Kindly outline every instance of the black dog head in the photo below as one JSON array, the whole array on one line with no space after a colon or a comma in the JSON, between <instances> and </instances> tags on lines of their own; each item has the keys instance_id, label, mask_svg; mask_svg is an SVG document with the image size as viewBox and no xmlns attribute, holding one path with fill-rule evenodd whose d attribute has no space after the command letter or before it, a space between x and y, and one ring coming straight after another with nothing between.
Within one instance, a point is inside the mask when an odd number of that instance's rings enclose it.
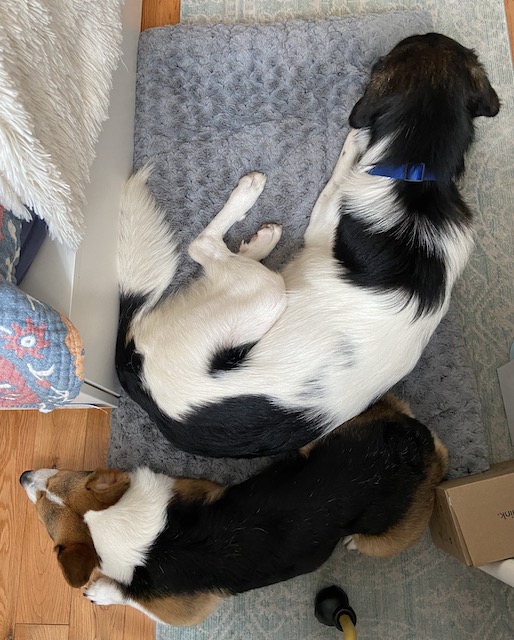
<instances>
[{"instance_id":1,"label":"black dog head","mask_svg":"<svg viewBox=\"0 0 514 640\"><path fill-rule=\"evenodd\" d=\"M373 67L370 80L363 96L354 107L350 116L350 125L355 128L370 127L384 107L384 103L396 99L402 99L420 92L440 92L458 99L458 103L464 105L472 117L481 116L493 117L497 114L500 106L498 97L491 85L484 69L473 50L464 47L452 39L438 33L430 33L423 35L406 38L396 45L389 54L379 60Z\"/></svg>"},{"instance_id":2,"label":"black dog head","mask_svg":"<svg viewBox=\"0 0 514 640\"><path fill-rule=\"evenodd\" d=\"M474 138L473 119L478 116L495 116L500 109L499 99L474 51L441 34L429 33L425 35L410 37L402 41L374 65L369 82L361 99L357 103L350 114L350 125L355 128L369 128L371 145L389 135L388 149L381 161L391 163L426 162L442 181L451 180L464 170L464 156Z\"/></svg>"}]
</instances>

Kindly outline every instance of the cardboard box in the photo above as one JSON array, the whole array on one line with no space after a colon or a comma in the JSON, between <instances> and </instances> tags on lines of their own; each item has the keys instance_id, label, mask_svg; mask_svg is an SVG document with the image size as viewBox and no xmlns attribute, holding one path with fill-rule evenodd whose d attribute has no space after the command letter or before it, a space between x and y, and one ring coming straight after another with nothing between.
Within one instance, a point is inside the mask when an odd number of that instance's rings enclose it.
<instances>
[{"instance_id":1,"label":"cardboard box","mask_svg":"<svg viewBox=\"0 0 514 640\"><path fill-rule=\"evenodd\" d=\"M434 512L430 524L432 539L437 546L469 566L475 567L489 563L514 557L514 460L509 460L492 466L489 471L471 476L442 482L436 489L436 496Z\"/></svg>"}]
</instances>

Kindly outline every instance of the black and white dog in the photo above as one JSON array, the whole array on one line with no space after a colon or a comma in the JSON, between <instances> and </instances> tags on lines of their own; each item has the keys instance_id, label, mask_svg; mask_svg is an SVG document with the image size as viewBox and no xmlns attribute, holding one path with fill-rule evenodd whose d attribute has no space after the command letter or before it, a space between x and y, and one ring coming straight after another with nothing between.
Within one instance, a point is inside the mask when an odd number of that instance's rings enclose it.
<instances>
[{"instance_id":1,"label":"black and white dog","mask_svg":"<svg viewBox=\"0 0 514 640\"><path fill-rule=\"evenodd\" d=\"M203 267L204 275L172 297L161 299L176 270L177 251L174 239L146 185L149 169L142 170L129 180L122 209L119 260L121 310L117 351L117 368L123 387L148 413L169 440L188 452L216 456L240 456L272 454L297 448L328 432L362 411L412 369L447 309L452 287L467 262L473 243L470 212L454 183L464 170L464 157L474 138L474 117L497 115L500 102L474 52L443 35L432 33L405 39L373 67L369 84L350 116L351 130L330 179L315 204L304 239L304 247L280 275L259 264L278 242L281 230L278 225L266 225L235 255L223 243L224 233L251 208L264 187L265 176L256 173L243 177L219 214L189 246L189 255Z\"/></svg>"}]
</instances>

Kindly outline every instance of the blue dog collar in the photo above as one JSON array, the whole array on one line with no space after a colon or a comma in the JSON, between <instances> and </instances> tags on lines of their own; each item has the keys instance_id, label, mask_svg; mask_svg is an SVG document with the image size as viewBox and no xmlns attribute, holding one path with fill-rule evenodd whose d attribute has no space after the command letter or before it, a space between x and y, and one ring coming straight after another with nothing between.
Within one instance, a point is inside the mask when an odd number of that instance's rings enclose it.
<instances>
[{"instance_id":1,"label":"blue dog collar","mask_svg":"<svg viewBox=\"0 0 514 640\"><path fill-rule=\"evenodd\" d=\"M366 171L371 175L412 182L436 181L434 173L426 169L425 163L408 163L401 165L375 165Z\"/></svg>"}]
</instances>

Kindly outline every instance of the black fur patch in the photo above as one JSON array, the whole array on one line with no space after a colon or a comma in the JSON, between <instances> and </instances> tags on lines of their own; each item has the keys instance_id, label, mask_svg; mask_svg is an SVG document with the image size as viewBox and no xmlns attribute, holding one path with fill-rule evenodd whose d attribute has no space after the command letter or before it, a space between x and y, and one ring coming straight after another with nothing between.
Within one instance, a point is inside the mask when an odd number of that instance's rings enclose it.
<instances>
[{"instance_id":1,"label":"black fur patch","mask_svg":"<svg viewBox=\"0 0 514 640\"><path fill-rule=\"evenodd\" d=\"M196 408L181 422L167 420L167 425L160 425L164 435L180 448L193 453L215 457L250 457L271 455L290 451L303 446L317 437L321 431L321 425L307 419L300 411L288 410L273 404L270 398L257 393L253 395L239 396Z\"/></svg>"},{"instance_id":2,"label":"black fur patch","mask_svg":"<svg viewBox=\"0 0 514 640\"><path fill-rule=\"evenodd\" d=\"M141 366L141 362L134 358L134 343L132 342L128 345L125 344L132 319L134 315L146 301L146 296L127 296L123 295L120 299L120 306L116 346L115 357L115 363L118 376L122 385L125 386L122 379L126 375L134 372L138 373Z\"/></svg>"},{"instance_id":3,"label":"black fur patch","mask_svg":"<svg viewBox=\"0 0 514 640\"><path fill-rule=\"evenodd\" d=\"M190 453L215 457L252 457L269 455L292 451L310 442L320 434L322 425L306 418L301 412L280 408L264 395L256 394L227 399L192 410L183 420L174 420L161 411L148 391L142 387L143 356L138 353L133 340L125 344L125 337L129 325L127 307L129 302L125 299L122 303L116 353L116 369L121 384L130 397L146 411L165 437L177 447ZM129 303L135 308L139 303L135 300Z\"/></svg>"},{"instance_id":4,"label":"black fur patch","mask_svg":"<svg viewBox=\"0 0 514 640\"><path fill-rule=\"evenodd\" d=\"M427 428L412 418L400 415L397 422L376 422L345 428L326 438L305 458L297 454L275 463L247 481L229 488L219 500L209 505L177 500L170 503L166 528L152 546L144 565L136 567L130 586L120 586L129 597L141 598L171 594L205 592L219 589L234 594L276 583L315 570L328 559L337 543L347 534L379 535L400 522L409 508L415 491L425 476L427 462L434 453L433 439Z\"/></svg>"},{"instance_id":5,"label":"black fur patch","mask_svg":"<svg viewBox=\"0 0 514 640\"><path fill-rule=\"evenodd\" d=\"M437 309L444 300L446 280L446 272L445 265L440 255L428 252L425 246L410 242L404 237L398 237L398 229L393 229L384 233L370 232L366 224L351 215L343 206L341 220L337 228L333 252L334 256L344 268L344 277L356 285L377 290L399 290L406 294L406 303L414 297L418 304L418 315Z\"/></svg>"},{"instance_id":6,"label":"black fur patch","mask_svg":"<svg viewBox=\"0 0 514 640\"><path fill-rule=\"evenodd\" d=\"M216 351L212 357L209 368L209 373L212 375L216 375L223 372L232 370L241 365L245 360L251 349L255 346L256 342L253 342L242 345L224 348Z\"/></svg>"}]
</instances>

